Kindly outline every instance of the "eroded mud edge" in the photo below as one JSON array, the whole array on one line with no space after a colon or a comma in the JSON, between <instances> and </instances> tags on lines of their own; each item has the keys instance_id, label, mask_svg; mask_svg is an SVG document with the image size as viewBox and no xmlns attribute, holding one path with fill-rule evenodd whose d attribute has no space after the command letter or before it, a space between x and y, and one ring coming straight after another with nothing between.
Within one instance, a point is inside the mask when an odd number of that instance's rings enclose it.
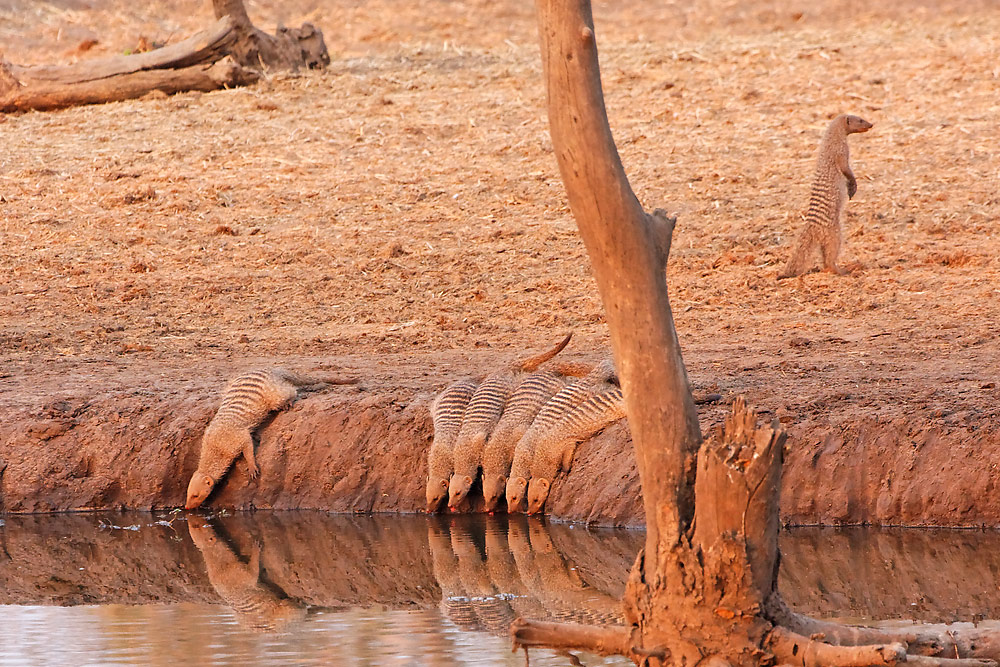
<instances>
[{"instance_id":1,"label":"eroded mud edge","mask_svg":"<svg viewBox=\"0 0 1000 667\"><path fill-rule=\"evenodd\" d=\"M993 423L946 425L916 414L892 419L810 419L786 425L790 432L782 499L782 517L785 524L870 524L963 527L1000 526L1000 500L994 492L1000 435ZM205 390L158 395L147 392L111 392L83 400L59 400L38 408L22 408L7 414L0 424L0 511L5 514L110 509L158 509L182 506L187 481L197 462L200 435L215 406L215 398ZM427 451L432 431L427 407L430 397L344 390L307 396L262 428L256 453L262 476L250 483L244 463L239 459L209 503L218 509L314 509L338 512L421 512ZM638 526L642 523L639 480L626 424L616 424L579 447L571 474L555 484L547 512L555 518L601 525Z\"/></svg>"}]
</instances>

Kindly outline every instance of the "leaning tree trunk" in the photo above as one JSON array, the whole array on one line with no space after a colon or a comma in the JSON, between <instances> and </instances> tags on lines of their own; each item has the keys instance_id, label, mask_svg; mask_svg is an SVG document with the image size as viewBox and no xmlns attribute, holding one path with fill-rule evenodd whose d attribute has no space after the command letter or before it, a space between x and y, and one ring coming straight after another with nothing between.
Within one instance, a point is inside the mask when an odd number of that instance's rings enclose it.
<instances>
[{"instance_id":1,"label":"leaning tree trunk","mask_svg":"<svg viewBox=\"0 0 1000 667\"><path fill-rule=\"evenodd\" d=\"M996 639L959 637L950 643L943 632L861 630L804 618L788 610L777 594L778 548L778 506L784 433L778 423L757 428L755 414L738 399L727 422L703 444L668 300L665 270L674 222L660 210L647 215L631 190L610 132L603 100L590 0L537 0L552 141L572 211L591 259L604 305L623 390L641 479L647 530L646 542L629 577L624 602L628 628L618 629L516 620L511 627L515 647L545 646L624 654L643 664L696 665L800 665L804 667L890 665L906 661L927 665L987 665L993 661L956 660L912 655L996 655Z\"/></svg>"}]
</instances>

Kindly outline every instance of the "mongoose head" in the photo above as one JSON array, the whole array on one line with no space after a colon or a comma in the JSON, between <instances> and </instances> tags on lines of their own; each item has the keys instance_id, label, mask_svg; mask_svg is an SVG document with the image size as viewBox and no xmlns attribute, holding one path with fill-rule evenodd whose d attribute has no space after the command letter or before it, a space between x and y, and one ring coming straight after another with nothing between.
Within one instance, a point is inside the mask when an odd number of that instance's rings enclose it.
<instances>
[{"instance_id":1,"label":"mongoose head","mask_svg":"<svg viewBox=\"0 0 1000 667\"><path fill-rule=\"evenodd\" d=\"M488 475L484 473L483 480L483 493L485 504L485 511L493 513L501 497L505 495L505 488L507 480L506 475Z\"/></svg>"},{"instance_id":2,"label":"mongoose head","mask_svg":"<svg viewBox=\"0 0 1000 667\"><path fill-rule=\"evenodd\" d=\"M207 474L196 471L189 483L185 508L189 510L197 508L207 499L215 485L215 480Z\"/></svg>"},{"instance_id":3,"label":"mongoose head","mask_svg":"<svg viewBox=\"0 0 1000 667\"><path fill-rule=\"evenodd\" d=\"M445 498L447 497L449 489L449 483L447 479L430 477L428 480L426 488L426 511L429 513L437 512Z\"/></svg>"},{"instance_id":4,"label":"mongoose head","mask_svg":"<svg viewBox=\"0 0 1000 667\"><path fill-rule=\"evenodd\" d=\"M847 134L856 133L862 133L866 132L873 127L873 124L857 116L851 115L846 115L846 124Z\"/></svg>"},{"instance_id":5,"label":"mongoose head","mask_svg":"<svg viewBox=\"0 0 1000 667\"><path fill-rule=\"evenodd\" d=\"M508 513L519 511L524 511L525 507L524 503L526 498L528 482L523 476L518 476L507 479L506 488L506 497Z\"/></svg>"},{"instance_id":6,"label":"mongoose head","mask_svg":"<svg viewBox=\"0 0 1000 667\"><path fill-rule=\"evenodd\" d=\"M535 478L533 477L530 482L527 493L527 511L528 515L537 513L541 511L546 501L549 494L550 484L546 478Z\"/></svg>"},{"instance_id":7,"label":"mongoose head","mask_svg":"<svg viewBox=\"0 0 1000 667\"><path fill-rule=\"evenodd\" d=\"M467 475L454 474L451 478L449 488L449 508L453 511L457 511L467 496L473 483L473 479Z\"/></svg>"}]
</instances>

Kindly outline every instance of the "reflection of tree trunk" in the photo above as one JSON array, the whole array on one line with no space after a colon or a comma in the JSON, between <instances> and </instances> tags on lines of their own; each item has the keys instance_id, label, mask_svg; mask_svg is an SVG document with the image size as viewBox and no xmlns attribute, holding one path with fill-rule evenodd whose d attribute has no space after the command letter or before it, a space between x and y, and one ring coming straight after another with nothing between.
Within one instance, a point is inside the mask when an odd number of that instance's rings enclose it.
<instances>
[{"instance_id":1,"label":"reflection of tree trunk","mask_svg":"<svg viewBox=\"0 0 1000 667\"><path fill-rule=\"evenodd\" d=\"M784 434L778 423L758 429L755 414L738 399L725 425L703 444L668 300L665 273L674 221L660 211L647 215L633 193L615 147L605 109L589 0L537 0L552 141L571 209L585 243L603 301L626 404L641 479L647 531L645 548L636 559L625 593L626 628L615 631L574 624L543 624L517 620L511 628L515 646L554 646L624 654L643 664L700 665L767 665L776 664L845 666L900 663L906 659L907 645L882 635L874 645L840 646L781 627L777 611L783 607L776 593L778 504Z\"/></svg>"},{"instance_id":2,"label":"reflection of tree trunk","mask_svg":"<svg viewBox=\"0 0 1000 667\"><path fill-rule=\"evenodd\" d=\"M19 67L0 60L0 112L55 109L78 105L135 99L156 90L168 94L191 90L207 91L250 84L259 79L261 69L290 69L323 67L330 62L322 33L308 22L298 29L280 28L275 36L268 35L252 26L241 0L213 0L217 21L212 27L180 42L148 52L87 61L65 66Z\"/></svg>"}]
</instances>

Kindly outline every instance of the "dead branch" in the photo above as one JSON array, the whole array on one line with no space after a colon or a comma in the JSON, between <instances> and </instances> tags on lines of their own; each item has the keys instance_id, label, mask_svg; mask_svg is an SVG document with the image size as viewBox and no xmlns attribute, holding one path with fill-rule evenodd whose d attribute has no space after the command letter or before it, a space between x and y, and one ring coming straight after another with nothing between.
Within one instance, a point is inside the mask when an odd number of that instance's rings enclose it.
<instances>
[{"instance_id":1,"label":"dead branch","mask_svg":"<svg viewBox=\"0 0 1000 667\"><path fill-rule=\"evenodd\" d=\"M186 68L135 72L92 81L62 84L54 83L20 87L16 94L0 99L0 112L35 110L50 110L88 104L95 104L139 98L153 91L159 91L168 94L194 90L206 92L226 88L248 85L258 80L259 73L240 66L228 57L211 65L198 65Z\"/></svg>"},{"instance_id":2,"label":"dead branch","mask_svg":"<svg viewBox=\"0 0 1000 667\"><path fill-rule=\"evenodd\" d=\"M908 655L905 663L915 665L918 667L996 667L997 663L989 659L968 658L962 659Z\"/></svg>"},{"instance_id":3,"label":"dead branch","mask_svg":"<svg viewBox=\"0 0 1000 667\"><path fill-rule=\"evenodd\" d=\"M853 646L836 646L806 637L780 627L774 627L766 639L766 646L774 655L778 662L801 667L847 667L890 666L907 661L906 645L899 643Z\"/></svg>"},{"instance_id":4,"label":"dead branch","mask_svg":"<svg viewBox=\"0 0 1000 667\"><path fill-rule=\"evenodd\" d=\"M613 655L632 655L632 643L628 629L623 627L602 627L568 623L558 623L526 620L521 617L513 621L510 627L510 632L513 643L513 649L543 647L559 650L582 650L604 656Z\"/></svg>"},{"instance_id":5,"label":"dead branch","mask_svg":"<svg viewBox=\"0 0 1000 667\"><path fill-rule=\"evenodd\" d=\"M208 29L180 42L148 52L80 62L72 65L22 67L0 61L0 112L59 109L71 106L134 99L155 91L171 94L188 90L207 91L250 84L258 80L262 69L281 69L318 68L329 64L330 60L321 31L308 23L297 29L280 28L275 36L268 35L252 25L241 0L212 0L218 20Z\"/></svg>"}]
</instances>

